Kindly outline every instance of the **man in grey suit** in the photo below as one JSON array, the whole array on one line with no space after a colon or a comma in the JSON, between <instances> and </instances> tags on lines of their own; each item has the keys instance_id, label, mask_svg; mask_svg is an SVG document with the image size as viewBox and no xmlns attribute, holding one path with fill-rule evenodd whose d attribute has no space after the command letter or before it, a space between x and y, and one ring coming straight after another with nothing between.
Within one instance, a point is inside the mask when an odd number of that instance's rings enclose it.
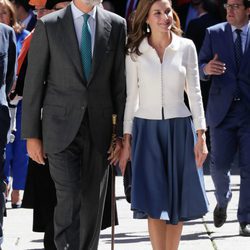
<instances>
[{"instance_id":1,"label":"man in grey suit","mask_svg":"<svg viewBox=\"0 0 250 250\"><path fill-rule=\"evenodd\" d=\"M7 134L9 129L10 123L10 119L8 107L7 96L11 88L15 78L16 49L15 36L13 29L6 25L0 23L0 84L0 248L1 250L1 245L3 238L2 226L3 222L3 217L5 209L5 193L6 185L4 182L4 154L5 148L7 141Z\"/></svg>"},{"instance_id":2,"label":"man in grey suit","mask_svg":"<svg viewBox=\"0 0 250 250\"><path fill-rule=\"evenodd\" d=\"M38 21L31 44L29 52L29 62L24 89L22 130L22 136L27 139L27 146L30 157L40 164L44 164L44 157L48 157L51 175L55 183L57 196L57 205L55 209L55 242L58 249L87 250L97 249L104 201L106 193L108 170L108 160L114 163L118 162L119 151L121 147L121 142L117 140L115 152L107 160L107 153L110 145L112 128L111 117L113 113L117 114L117 135L122 137L122 123L126 96L125 87L124 51L126 31L126 25L124 19L99 7L101 0L74 0L67 8L50 14Z\"/></svg>"}]
</instances>

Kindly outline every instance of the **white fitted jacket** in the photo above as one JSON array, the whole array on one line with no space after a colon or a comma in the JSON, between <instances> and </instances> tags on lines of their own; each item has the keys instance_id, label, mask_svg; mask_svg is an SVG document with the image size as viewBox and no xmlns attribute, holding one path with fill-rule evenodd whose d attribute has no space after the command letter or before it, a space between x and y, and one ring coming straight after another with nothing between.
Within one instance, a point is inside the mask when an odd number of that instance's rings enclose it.
<instances>
[{"instance_id":1,"label":"white fitted jacket","mask_svg":"<svg viewBox=\"0 0 250 250\"><path fill-rule=\"evenodd\" d=\"M182 117L186 117L192 115L194 124L196 130L201 129L206 129L206 126L200 87L196 49L192 41L188 39L177 36L172 31L172 42L165 50L162 64L155 49L148 44L147 37L142 41L139 49L142 54L141 56L133 55L127 55L126 60L127 94L124 122L124 133L131 134L132 130L133 118L136 117L147 119L166 119ZM186 91L189 101L191 113L184 103L184 90Z\"/></svg>"}]
</instances>

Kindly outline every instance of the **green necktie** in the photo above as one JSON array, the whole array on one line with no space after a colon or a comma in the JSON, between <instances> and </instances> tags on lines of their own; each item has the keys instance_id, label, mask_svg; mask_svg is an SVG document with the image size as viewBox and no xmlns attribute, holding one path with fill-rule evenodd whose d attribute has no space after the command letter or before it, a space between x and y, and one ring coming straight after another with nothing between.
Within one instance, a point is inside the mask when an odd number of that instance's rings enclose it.
<instances>
[{"instance_id":1,"label":"green necktie","mask_svg":"<svg viewBox=\"0 0 250 250\"><path fill-rule=\"evenodd\" d=\"M90 72L91 72L92 58L91 40L91 36L90 31L88 24L88 20L90 16L91 15L85 14L83 15L84 21L82 29L82 33L81 48L81 55L83 68L83 72L87 80L89 80Z\"/></svg>"}]
</instances>

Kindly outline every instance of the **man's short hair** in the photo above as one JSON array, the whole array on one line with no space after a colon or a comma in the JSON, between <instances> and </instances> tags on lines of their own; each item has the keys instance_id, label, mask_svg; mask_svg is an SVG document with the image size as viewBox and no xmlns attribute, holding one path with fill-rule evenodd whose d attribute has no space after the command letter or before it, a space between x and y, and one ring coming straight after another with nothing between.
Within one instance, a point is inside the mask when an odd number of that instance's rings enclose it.
<instances>
[{"instance_id":1,"label":"man's short hair","mask_svg":"<svg viewBox=\"0 0 250 250\"><path fill-rule=\"evenodd\" d=\"M13 3L18 6L18 5L23 7L27 12L32 9L34 8L30 5L29 4L29 0L12 0Z\"/></svg>"},{"instance_id":2,"label":"man's short hair","mask_svg":"<svg viewBox=\"0 0 250 250\"><path fill-rule=\"evenodd\" d=\"M67 2L67 0L51 0L47 0L45 8L48 9L53 9L54 6L59 3L63 2ZM68 0L69 1L71 0Z\"/></svg>"}]
</instances>

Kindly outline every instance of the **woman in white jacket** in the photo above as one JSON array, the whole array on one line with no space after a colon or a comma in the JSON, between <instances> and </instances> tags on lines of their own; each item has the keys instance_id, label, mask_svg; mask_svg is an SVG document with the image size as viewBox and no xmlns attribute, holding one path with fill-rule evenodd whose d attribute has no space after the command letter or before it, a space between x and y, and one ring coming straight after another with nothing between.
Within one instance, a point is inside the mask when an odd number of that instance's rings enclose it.
<instances>
[{"instance_id":1,"label":"woman in white jacket","mask_svg":"<svg viewBox=\"0 0 250 250\"><path fill-rule=\"evenodd\" d=\"M140 0L134 19L131 32L128 37L126 64L127 90L127 97L124 120L124 128L123 149L120 159L120 167L124 174L127 160L132 159L132 199L131 204L135 218L148 218L148 225L151 242L154 250L174 250L178 249L183 223L185 221L202 217L208 211L201 167L207 155L205 136L206 125L204 115L199 80L197 58L195 47L192 41L181 37L178 15L172 9L171 0ZM190 112L184 102L184 91L186 91L190 107Z\"/></svg>"}]
</instances>

